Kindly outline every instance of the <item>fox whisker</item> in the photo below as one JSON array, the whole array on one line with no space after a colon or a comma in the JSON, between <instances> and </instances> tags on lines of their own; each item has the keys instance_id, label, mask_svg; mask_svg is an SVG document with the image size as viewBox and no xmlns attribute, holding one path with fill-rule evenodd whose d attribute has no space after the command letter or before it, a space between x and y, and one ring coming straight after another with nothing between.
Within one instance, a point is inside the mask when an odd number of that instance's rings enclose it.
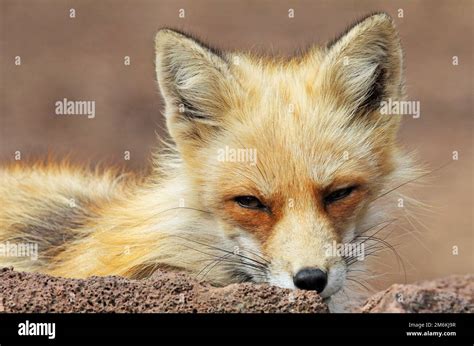
<instances>
[{"instance_id":1,"label":"fox whisker","mask_svg":"<svg viewBox=\"0 0 474 346\"><path fill-rule=\"evenodd\" d=\"M370 288L366 286L367 285L361 283L360 280L355 280L357 279L347 277L346 280L357 283L358 285L362 286L365 290L370 291Z\"/></svg>"},{"instance_id":2,"label":"fox whisker","mask_svg":"<svg viewBox=\"0 0 474 346\"><path fill-rule=\"evenodd\" d=\"M405 283L407 281L407 277L406 268L404 262L402 258L396 249L394 245L390 244L387 239L393 231L392 229L384 238L377 237L377 235L389 226L393 224L397 219L393 219L386 221L382 222L377 225L369 227L368 229L362 232L353 239L350 243L365 244L372 241L376 243L368 246L364 249L368 252L364 254L364 258L371 257L376 257L376 254L388 248L395 256L399 267L403 269ZM348 268L358 262L358 256L345 256L344 259ZM383 226L374 233L370 235L364 235L364 234L378 226L384 224L384 223L388 223Z\"/></svg>"},{"instance_id":3,"label":"fox whisker","mask_svg":"<svg viewBox=\"0 0 474 346\"><path fill-rule=\"evenodd\" d=\"M265 263L241 254L238 252L236 252L220 248L213 245L208 244L192 239L183 237L176 235L171 235L174 237L181 238L181 239L196 243L197 244L208 247L208 248L223 252L228 254L232 254L234 255L250 261L263 268L267 268L265 267L269 266Z\"/></svg>"},{"instance_id":4,"label":"fox whisker","mask_svg":"<svg viewBox=\"0 0 474 346\"><path fill-rule=\"evenodd\" d=\"M199 277L200 274L203 273L203 278L205 278L208 273L215 267L223 261L221 260L223 260L231 256L230 254L226 254L214 260L210 260L210 263L203 267L196 275L196 277ZM204 271L208 268L209 268L205 273Z\"/></svg>"},{"instance_id":5,"label":"fox whisker","mask_svg":"<svg viewBox=\"0 0 474 346\"><path fill-rule=\"evenodd\" d=\"M426 173L420 175L414 178L404 182L395 187L388 190L382 193L373 199L372 202L373 202L387 195L392 192L397 190L402 187L408 184L416 181L444 168L452 163L453 162L452 160Z\"/></svg>"}]
</instances>

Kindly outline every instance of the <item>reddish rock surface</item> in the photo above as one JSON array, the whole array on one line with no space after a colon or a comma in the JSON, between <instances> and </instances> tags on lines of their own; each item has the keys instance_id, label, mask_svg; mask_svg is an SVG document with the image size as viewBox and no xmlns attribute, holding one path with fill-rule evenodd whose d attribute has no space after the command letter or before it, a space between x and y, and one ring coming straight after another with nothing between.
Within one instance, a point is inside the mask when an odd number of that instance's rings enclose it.
<instances>
[{"instance_id":1,"label":"reddish rock surface","mask_svg":"<svg viewBox=\"0 0 474 346\"><path fill-rule=\"evenodd\" d=\"M212 313L216 312L321 313L329 312L327 306L315 292L283 289L271 286L246 283L217 288L206 283L197 281L182 273L158 271L148 280L131 280L120 277L92 277L86 280L57 278L41 274L17 272L10 268L0 269L0 312L116 312L120 313L157 312L183 312ZM474 312L474 275L455 276L414 284L404 285L396 284L370 298L362 307L354 312Z\"/></svg>"},{"instance_id":2,"label":"reddish rock surface","mask_svg":"<svg viewBox=\"0 0 474 346\"><path fill-rule=\"evenodd\" d=\"M369 299L362 308L355 310L358 312L383 312L406 313L453 313L474 312L474 275L453 275L445 278L413 284L404 285L396 284L392 285L387 290L378 293Z\"/></svg>"},{"instance_id":3,"label":"reddish rock surface","mask_svg":"<svg viewBox=\"0 0 474 346\"><path fill-rule=\"evenodd\" d=\"M328 312L328 308L316 293L307 291L295 291L264 285L246 284L236 284L221 288L212 287L208 284L199 282L181 273L157 271L152 278L145 280L131 280L120 277L92 277L86 280L58 278L40 274L16 272L10 268L0 269L0 312L133 312L196 312L201 313L232 312L264 312L277 313L294 312L301 313Z\"/></svg>"}]
</instances>

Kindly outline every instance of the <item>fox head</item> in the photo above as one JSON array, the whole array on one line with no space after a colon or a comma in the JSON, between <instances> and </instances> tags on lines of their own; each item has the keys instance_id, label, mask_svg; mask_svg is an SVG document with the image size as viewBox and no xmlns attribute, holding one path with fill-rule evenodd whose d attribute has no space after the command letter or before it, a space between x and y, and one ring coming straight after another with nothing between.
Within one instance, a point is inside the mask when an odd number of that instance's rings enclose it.
<instances>
[{"instance_id":1,"label":"fox head","mask_svg":"<svg viewBox=\"0 0 474 346\"><path fill-rule=\"evenodd\" d=\"M248 279L284 287L316 290L325 298L341 289L345 279L347 265L343 257L327 250L332 246L349 242L358 234L369 216L370 205L400 168L402 157L396 145L396 135L400 120L398 116L380 114L380 102L387 99L398 100L403 97L402 54L399 38L391 18L385 14L375 14L357 23L338 39L324 47L311 47L304 55L288 59L257 57L244 53L223 53L215 51L187 35L168 29L160 30L156 37L156 69L159 86L165 101L167 126L180 154L186 172L202 208L211 212L218 226L218 231L252 257L262 259L265 270L248 269Z\"/></svg>"}]
</instances>

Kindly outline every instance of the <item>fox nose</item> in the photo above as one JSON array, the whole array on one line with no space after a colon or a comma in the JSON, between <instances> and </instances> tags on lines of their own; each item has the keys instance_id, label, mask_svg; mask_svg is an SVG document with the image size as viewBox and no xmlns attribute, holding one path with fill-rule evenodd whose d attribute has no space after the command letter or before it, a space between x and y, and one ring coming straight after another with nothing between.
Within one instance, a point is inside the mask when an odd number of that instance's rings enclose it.
<instances>
[{"instance_id":1,"label":"fox nose","mask_svg":"<svg viewBox=\"0 0 474 346\"><path fill-rule=\"evenodd\" d=\"M297 272L293 279L295 286L300 289L309 290L314 290L318 293L322 292L326 286L327 282L327 274L320 269L310 268L304 268Z\"/></svg>"}]
</instances>

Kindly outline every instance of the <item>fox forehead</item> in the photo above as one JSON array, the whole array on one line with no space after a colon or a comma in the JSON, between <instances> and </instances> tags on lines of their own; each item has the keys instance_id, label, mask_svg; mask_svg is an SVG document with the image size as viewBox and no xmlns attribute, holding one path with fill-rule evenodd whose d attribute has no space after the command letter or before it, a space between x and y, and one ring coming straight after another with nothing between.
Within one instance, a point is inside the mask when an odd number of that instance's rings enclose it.
<instances>
[{"instance_id":1,"label":"fox forehead","mask_svg":"<svg viewBox=\"0 0 474 346\"><path fill-rule=\"evenodd\" d=\"M312 112L319 98L316 82L320 64L323 54L319 49L312 49L311 53L307 52L304 56L288 59L281 59L266 57L256 57L239 53L228 54L227 58L234 62L231 66L232 73L237 78L240 88L236 88L227 96L230 98L229 103L233 104L232 110L236 113L240 111L244 114L235 115L239 117L251 116L254 120L257 115L269 117L273 115L291 115L296 119Z\"/></svg>"},{"instance_id":2,"label":"fox forehead","mask_svg":"<svg viewBox=\"0 0 474 346\"><path fill-rule=\"evenodd\" d=\"M228 58L235 62L233 73L238 76L239 82L242 87L233 91L228 96L232 105L224 116L225 130L217 139L220 146L228 145L253 149L257 152L259 161L266 167L265 161L284 163L285 169L296 172L302 177L310 177L317 184L328 185L334 177L336 170L345 175L342 165L345 161L366 158L373 160L377 157L370 157L372 151L377 152L379 145L377 136L365 126L347 126L348 111L342 107L334 107L335 101L339 96L337 90L324 90L325 98L321 94L322 90L317 81L320 62L323 56L323 51L314 49L311 53L301 57L286 60L267 58L256 58L250 55L233 55ZM352 174L357 173L355 165L345 162ZM295 169L287 169L292 162Z\"/></svg>"},{"instance_id":3,"label":"fox forehead","mask_svg":"<svg viewBox=\"0 0 474 346\"><path fill-rule=\"evenodd\" d=\"M267 153L260 147L256 165L239 162L221 162L209 165L204 165L208 171L206 181L215 187L212 191L217 190L219 194L230 198L240 195L254 195L263 198L271 198L286 199L293 198L304 199L306 195L310 197L316 194L320 196L333 190L354 185L364 185L369 182L373 183L378 176L377 168L371 166L371 162L350 162L343 159L319 156L312 160L303 153L295 153L295 151L276 148L269 148Z\"/></svg>"},{"instance_id":4,"label":"fox forehead","mask_svg":"<svg viewBox=\"0 0 474 346\"><path fill-rule=\"evenodd\" d=\"M232 62L231 67L233 73L238 77L241 84L245 89L258 92L264 96L272 97L275 92L288 95L297 96L302 92L302 87L310 94L313 90L314 82L319 70L319 68L324 57L324 50L313 46L311 50L300 56L288 58L268 57L269 56L258 57L240 52L228 53L226 58ZM293 89L294 85L298 87L298 90Z\"/></svg>"},{"instance_id":5,"label":"fox forehead","mask_svg":"<svg viewBox=\"0 0 474 346\"><path fill-rule=\"evenodd\" d=\"M214 140L213 145L201 151L203 161L207 161L206 170L216 172L217 183L224 175L228 181L233 181L234 194L237 185L249 190L258 188L260 193L270 195L277 191L286 191L290 195L298 195L298 191L306 191L308 188L322 190L331 186L335 188L353 182L372 181L383 172L380 168L385 165L389 166L385 157L378 149L377 143L372 143L371 135L362 129L346 128L336 122L322 121L323 116L312 115L310 109L302 118L282 111L268 109L261 113L248 109L249 113L245 120L229 122L225 129ZM226 147L253 151L255 161L233 162L222 162L217 160L216 153Z\"/></svg>"},{"instance_id":6,"label":"fox forehead","mask_svg":"<svg viewBox=\"0 0 474 346\"><path fill-rule=\"evenodd\" d=\"M324 194L336 189L354 185L364 185L368 182L374 183L381 172L376 163L376 158L365 158L362 154L356 157L352 154L357 151L364 152L359 148L353 150L351 156L345 157L350 141L336 138L326 140L312 136L306 136L301 131L296 135L287 132L290 127L267 128L267 133L245 131L241 134L238 129L230 130L232 137L219 142L216 146L204 152L203 161L207 159L207 164L200 165L208 172L204 174L208 189L217 195L227 199L240 195L254 195L268 202L275 200L279 203L290 199L302 201L312 201L315 197L320 200ZM216 156L217 151L225 146L232 148L245 148L256 152L256 162L217 161Z\"/></svg>"}]
</instances>

